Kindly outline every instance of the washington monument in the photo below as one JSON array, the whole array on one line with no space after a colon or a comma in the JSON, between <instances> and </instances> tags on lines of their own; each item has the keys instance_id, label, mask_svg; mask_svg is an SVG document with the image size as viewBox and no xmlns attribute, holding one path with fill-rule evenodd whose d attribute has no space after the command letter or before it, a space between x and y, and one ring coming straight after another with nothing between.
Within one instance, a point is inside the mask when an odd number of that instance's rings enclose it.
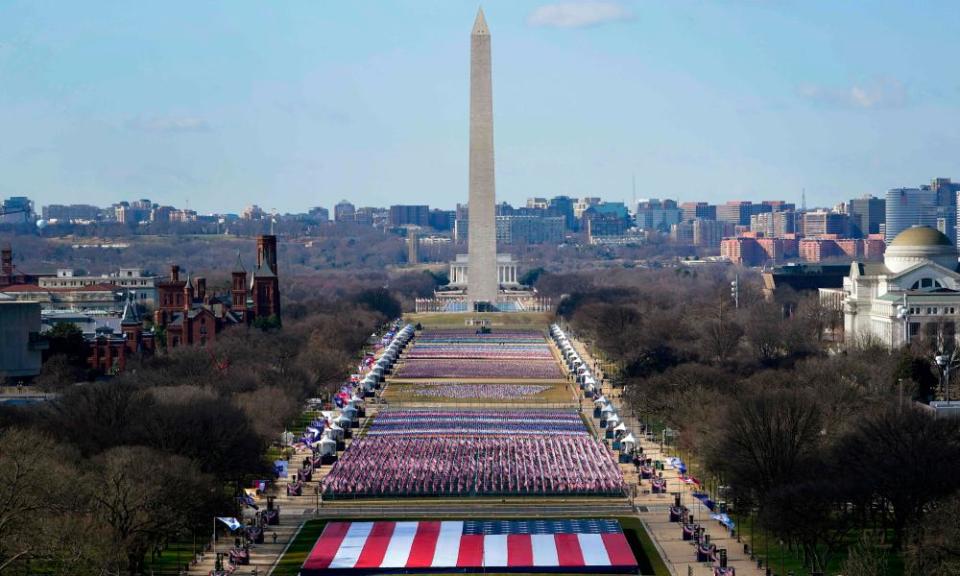
<instances>
[{"instance_id":1,"label":"washington monument","mask_svg":"<svg viewBox=\"0 0 960 576\"><path fill-rule=\"evenodd\" d=\"M471 308L490 306L495 306L499 287L496 248L494 156L493 134L491 60L491 37L481 8L478 12L471 35L470 122L468 237L468 253L467 298Z\"/></svg>"}]
</instances>

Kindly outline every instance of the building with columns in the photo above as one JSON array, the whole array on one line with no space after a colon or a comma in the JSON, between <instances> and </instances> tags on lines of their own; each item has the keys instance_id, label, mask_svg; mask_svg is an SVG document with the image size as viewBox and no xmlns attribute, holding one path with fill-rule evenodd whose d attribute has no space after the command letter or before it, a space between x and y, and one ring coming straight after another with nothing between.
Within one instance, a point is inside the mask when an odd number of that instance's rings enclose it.
<instances>
[{"instance_id":1,"label":"building with columns","mask_svg":"<svg viewBox=\"0 0 960 576\"><path fill-rule=\"evenodd\" d=\"M497 267L496 277L499 287L504 288L515 288L521 286L518 280L517 267L517 263L513 260L511 255L500 253L496 257ZM449 275L450 281L450 286L454 288L467 288L468 284L469 270L469 260L467 255L462 254L458 254L456 260L451 262Z\"/></svg>"},{"instance_id":2,"label":"building with columns","mask_svg":"<svg viewBox=\"0 0 960 576\"><path fill-rule=\"evenodd\" d=\"M956 332L956 324L960 317L960 273L958 269L958 251L948 237L936 229L926 226L914 226L899 233L886 248L883 263L853 262L841 289L820 289L821 302L841 301L844 317L844 340L847 345L880 344L892 349L920 340L934 340L940 337L953 338Z\"/></svg>"}]
</instances>

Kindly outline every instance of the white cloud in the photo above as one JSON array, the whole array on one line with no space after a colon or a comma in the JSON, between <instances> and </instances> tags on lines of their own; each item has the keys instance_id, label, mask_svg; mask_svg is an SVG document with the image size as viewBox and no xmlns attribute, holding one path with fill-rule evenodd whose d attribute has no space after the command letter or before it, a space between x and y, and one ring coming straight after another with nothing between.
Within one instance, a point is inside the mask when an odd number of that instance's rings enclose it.
<instances>
[{"instance_id":1,"label":"white cloud","mask_svg":"<svg viewBox=\"0 0 960 576\"><path fill-rule=\"evenodd\" d=\"M167 133L176 133L207 132L212 131L212 127L207 120L200 117L192 116L153 116L155 117L144 118L140 117L133 119L127 123L129 129L146 132Z\"/></svg>"},{"instance_id":2,"label":"white cloud","mask_svg":"<svg viewBox=\"0 0 960 576\"><path fill-rule=\"evenodd\" d=\"M632 12L618 2L598 0L584 0L578 1L560 2L541 6L532 11L527 18L527 23L532 26L562 28L579 28L597 25L610 22L628 20L633 18Z\"/></svg>"},{"instance_id":3,"label":"white cloud","mask_svg":"<svg viewBox=\"0 0 960 576\"><path fill-rule=\"evenodd\" d=\"M814 84L804 84L799 87L799 94L803 97L816 103L833 106L867 109L904 107L909 99L906 87L900 80L884 78L876 79L866 83L860 83L845 87L833 87Z\"/></svg>"}]
</instances>

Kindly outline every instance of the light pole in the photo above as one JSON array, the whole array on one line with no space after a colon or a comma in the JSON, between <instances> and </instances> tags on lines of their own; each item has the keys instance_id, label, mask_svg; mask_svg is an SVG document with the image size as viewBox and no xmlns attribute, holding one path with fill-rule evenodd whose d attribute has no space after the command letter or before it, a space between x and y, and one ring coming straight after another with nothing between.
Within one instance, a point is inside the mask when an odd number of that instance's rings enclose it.
<instances>
[{"instance_id":1,"label":"light pole","mask_svg":"<svg viewBox=\"0 0 960 576\"><path fill-rule=\"evenodd\" d=\"M909 346L909 309L907 306L907 297L905 293L903 299L903 303L897 307L897 318L903 321L903 342L905 346Z\"/></svg>"},{"instance_id":2,"label":"light pole","mask_svg":"<svg viewBox=\"0 0 960 576\"><path fill-rule=\"evenodd\" d=\"M951 368L957 363L957 353L956 349L948 356L942 352L934 357L940 376L940 383L943 390L945 403L950 406L950 393L949 389L950 375Z\"/></svg>"}]
</instances>

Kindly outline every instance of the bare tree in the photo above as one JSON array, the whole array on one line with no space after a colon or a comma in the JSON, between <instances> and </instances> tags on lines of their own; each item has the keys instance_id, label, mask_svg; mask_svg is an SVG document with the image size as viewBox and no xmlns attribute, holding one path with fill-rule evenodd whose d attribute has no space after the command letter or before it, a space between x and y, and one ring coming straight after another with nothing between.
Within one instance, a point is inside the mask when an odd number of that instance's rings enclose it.
<instances>
[{"instance_id":1,"label":"bare tree","mask_svg":"<svg viewBox=\"0 0 960 576\"><path fill-rule=\"evenodd\" d=\"M841 460L861 475L861 489L876 496L888 516L894 531L894 545L901 546L907 526L918 521L933 503L956 492L960 486L960 422L955 419L935 419L919 409L890 406L866 415L852 433L842 439L838 448Z\"/></svg>"},{"instance_id":2,"label":"bare tree","mask_svg":"<svg viewBox=\"0 0 960 576\"><path fill-rule=\"evenodd\" d=\"M955 576L960 573L960 524L957 520L960 516L960 496L955 496L937 504L929 514L911 530L910 541L906 547L905 554L907 574L921 574L927 576Z\"/></svg>"},{"instance_id":3,"label":"bare tree","mask_svg":"<svg viewBox=\"0 0 960 576\"><path fill-rule=\"evenodd\" d=\"M0 573L10 572L27 560L49 560L57 542L62 540L64 525L50 519L67 517L73 509L75 498L71 491L71 484L76 481L76 475L70 463L73 459L71 453L46 436L30 430L14 428L5 430L0 438Z\"/></svg>"}]
</instances>

